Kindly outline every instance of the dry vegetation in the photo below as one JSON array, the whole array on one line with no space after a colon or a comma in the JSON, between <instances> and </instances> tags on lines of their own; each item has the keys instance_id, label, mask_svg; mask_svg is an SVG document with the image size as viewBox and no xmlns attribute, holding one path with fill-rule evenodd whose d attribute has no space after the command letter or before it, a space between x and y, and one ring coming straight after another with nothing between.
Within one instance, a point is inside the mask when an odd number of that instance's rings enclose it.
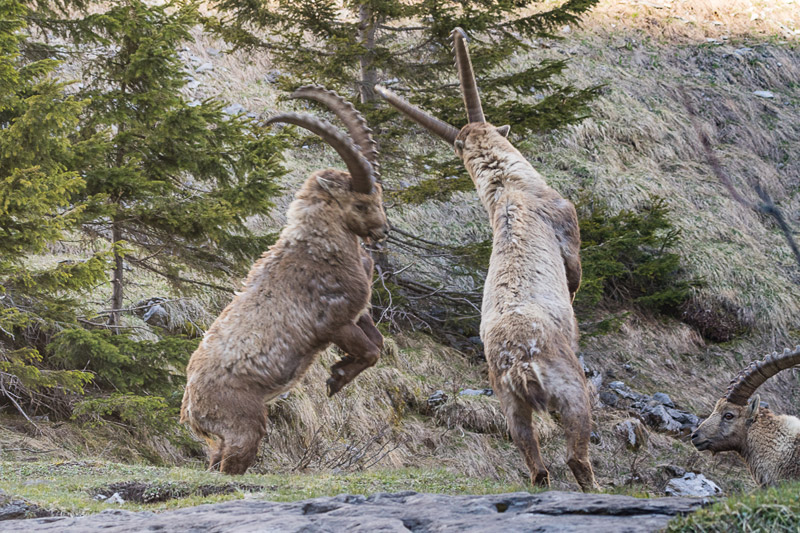
<instances>
[{"instance_id":1,"label":"dry vegetation","mask_svg":"<svg viewBox=\"0 0 800 533\"><path fill-rule=\"evenodd\" d=\"M593 105L593 118L553 135L514 141L555 188L570 199L582 191L609 204L611 209L632 208L655 194L667 199L675 224L683 230L682 250L688 271L706 280L695 296L698 306L721 301L726 312L749 319L754 327L747 336L725 344L711 344L685 323L630 314L611 335L584 338L582 352L588 366L602 373L605 383L618 378L642 393L667 392L680 407L704 415L742 362L798 340L800 333L800 272L774 222L735 203L712 174L678 93L684 87L700 113L700 120L741 193L755 199L750 183L760 180L797 229L800 225L800 5L797 0L744 1L604 1L590 16L582 29L571 28L564 41L541 43L521 62L570 57L568 76L578 86L605 84L604 95ZM494 397L458 397L459 389L488 387L485 368L463 354L411 333L396 335L376 368L367 371L333 400L325 397L326 368L337 355L330 350L291 394L270 407L270 425L255 472L346 472L369 468L442 468L457 474L515 483L525 480L524 464L507 436ZM647 445L638 452L629 451L613 427L630 415L610 408L598 408L594 418L600 441L590 449L599 483L604 486L659 492L670 475L669 464L702 472L728 490L753 486L740 462L729 455L714 457L697 453L689 443L653 432ZM215 69L195 75L200 87L186 89L192 98L220 96L260 116L290 107L264 76L273 68L267 56L249 53L211 54L224 46L199 33L184 54L188 64L212 63ZM42 434L26 436L6 428L0 434L3 452L25 460L45 454L68 459L86 456L133 460L161 455L168 462L186 461L153 440L147 452L110 437L111 429L87 430L41 422ZM490 232L476 195L464 193L445 203L435 202L388 212L393 224L436 241L455 243L484 239ZM270 232L280 226L294 187L312 168L339 163L333 152L313 146L287 152L286 193L271 216L251 221L254 227ZM564 443L557 422L546 415L539 425L554 488L577 488L564 462ZM780 412L800 412L797 371L784 373L763 388L761 396ZM132 301L165 290L145 277L133 292ZM451 398L441 406L429 406L426 399L438 389ZM766 89L775 95L767 100L752 93ZM472 280L455 280L451 283L470 289ZM397 253L396 263L407 264L410 258ZM444 275L427 264L427 275ZM436 143L434 139L418 137L413 142ZM201 465L199 456L188 461Z\"/></svg>"}]
</instances>

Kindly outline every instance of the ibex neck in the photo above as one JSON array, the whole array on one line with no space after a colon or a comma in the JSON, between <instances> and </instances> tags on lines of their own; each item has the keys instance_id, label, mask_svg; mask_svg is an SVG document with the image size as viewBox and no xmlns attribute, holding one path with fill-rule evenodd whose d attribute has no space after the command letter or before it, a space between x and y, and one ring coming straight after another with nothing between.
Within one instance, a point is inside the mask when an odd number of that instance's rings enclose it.
<instances>
[{"instance_id":1,"label":"ibex neck","mask_svg":"<svg viewBox=\"0 0 800 533\"><path fill-rule=\"evenodd\" d=\"M335 202L326 204L318 201L310 202L304 199L295 199L290 206L287 215L287 224L280 234L280 241L284 249L313 256L318 260L330 262L337 262L342 256L349 257L359 248L358 239L345 225L343 214Z\"/></svg>"},{"instance_id":2,"label":"ibex neck","mask_svg":"<svg viewBox=\"0 0 800 533\"><path fill-rule=\"evenodd\" d=\"M492 150L488 150L473 157L465 158L465 165L473 180L480 198L489 215L493 220L496 208L505 192L516 191L528 193L535 197L548 188L543 178L515 148L506 142L507 146L494 146Z\"/></svg>"},{"instance_id":3,"label":"ibex neck","mask_svg":"<svg viewBox=\"0 0 800 533\"><path fill-rule=\"evenodd\" d=\"M797 444L800 440L800 422L797 418L785 415L776 415L767 409L762 409L748 430L744 448L739 452L749 467L753 476L759 484L766 485L774 483L785 476L781 474L798 460Z\"/></svg>"}]
</instances>

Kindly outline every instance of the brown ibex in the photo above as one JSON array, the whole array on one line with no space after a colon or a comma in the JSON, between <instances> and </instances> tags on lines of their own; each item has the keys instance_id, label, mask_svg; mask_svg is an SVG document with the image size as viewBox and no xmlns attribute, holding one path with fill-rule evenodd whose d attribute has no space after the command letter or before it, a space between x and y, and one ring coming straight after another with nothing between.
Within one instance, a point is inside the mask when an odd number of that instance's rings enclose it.
<instances>
[{"instance_id":1,"label":"brown ibex","mask_svg":"<svg viewBox=\"0 0 800 533\"><path fill-rule=\"evenodd\" d=\"M345 99L316 85L298 89L292 96L312 99L327 105L346 125L354 142L327 122L308 115L285 113L270 118L266 123L287 122L313 131L336 150L346 164L348 172L332 169L317 171L306 180L288 209L287 222L276 243L253 265L243 287L208 330L187 366L187 382L181 410L181 420L210 445L210 469L218 466L223 473L242 474L253 464L260 441L266 431L266 409L264 403L291 388L305 373L320 352L333 342L347 354L332 366L327 386L331 396L378 360L383 339L368 313L373 262L360 246L359 239L383 240L388 232L380 185L376 182L377 166L375 145L365 121Z\"/></svg>"},{"instance_id":2,"label":"brown ibex","mask_svg":"<svg viewBox=\"0 0 800 533\"><path fill-rule=\"evenodd\" d=\"M490 382L500 400L513 440L524 456L533 484L549 485L549 474L541 457L537 435L532 422L532 412L552 408L560 412L567 439L567 463L584 492L597 487L588 453L591 428L590 396L581 366L575 354L578 336L577 326L571 303L581 279L579 230L574 206L559 195L508 141L509 126L495 127L485 121L463 31L458 27L453 33L455 56L468 122L460 131L403 100L388 89L379 86L375 89L397 109L450 144L463 162L488 213L493 231L493 247L483 295L481 331L489 367Z\"/></svg>"},{"instance_id":3,"label":"brown ibex","mask_svg":"<svg viewBox=\"0 0 800 533\"><path fill-rule=\"evenodd\" d=\"M760 407L760 396L754 393L766 380L783 370L800 364L800 344L792 351L786 349L783 354L774 353L759 361L752 362L733 379L724 396L718 400L712 413L697 429L692 435L692 442L699 451L708 450L714 452L735 451L743 458L758 485L770 485L782 480L800 480L800 419L787 415L775 415L768 409Z\"/></svg>"}]
</instances>

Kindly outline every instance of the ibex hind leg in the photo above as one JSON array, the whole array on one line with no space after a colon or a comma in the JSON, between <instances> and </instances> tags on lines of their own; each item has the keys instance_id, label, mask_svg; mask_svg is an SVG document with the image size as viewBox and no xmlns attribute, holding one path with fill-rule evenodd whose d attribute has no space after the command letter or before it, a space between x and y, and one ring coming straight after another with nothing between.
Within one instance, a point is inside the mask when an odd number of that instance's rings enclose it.
<instances>
[{"instance_id":1,"label":"ibex hind leg","mask_svg":"<svg viewBox=\"0 0 800 533\"><path fill-rule=\"evenodd\" d=\"M260 443L264 433L260 431L255 431L251 431L240 434L232 438L225 439L224 446L221 451L220 471L226 474L235 475L244 474L248 468L254 464Z\"/></svg>"},{"instance_id":2,"label":"ibex hind leg","mask_svg":"<svg viewBox=\"0 0 800 533\"><path fill-rule=\"evenodd\" d=\"M215 442L209 442L209 458L208 471L218 471L222 460L222 453L224 445L224 441L220 439L219 441Z\"/></svg>"},{"instance_id":3,"label":"ibex hind leg","mask_svg":"<svg viewBox=\"0 0 800 533\"><path fill-rule=\"evenodd\" d=\"M567 463L582 490L586 492L600 489L595 479L589 456L589 451L592 422L589 395L582 375L576 375L574 379L564 383L559 387L554 387L551 399L560 414L565 433L567 452Z\"/></svg>"},{"instance_id":4,"label":"ibex hind leg","mask_svg":"<svg viewBox=\"0 0 800 533\"><path fill-rule=\"evenodd\" d=\"M535 405L527 398L520 397L502 384L493 383L495 392L499 397L502 409L506 417L510 433L513 441L522 454L530 473L531 484L538 486L550 487L549 473L541 456L537 433L533 425L532 415Z\"/></svg>"}]
</instances>

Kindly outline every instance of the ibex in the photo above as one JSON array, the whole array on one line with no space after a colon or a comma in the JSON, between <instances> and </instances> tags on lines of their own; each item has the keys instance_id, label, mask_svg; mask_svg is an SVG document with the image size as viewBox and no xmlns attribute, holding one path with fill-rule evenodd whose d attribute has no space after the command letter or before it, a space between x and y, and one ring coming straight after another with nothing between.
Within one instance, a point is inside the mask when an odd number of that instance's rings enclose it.
<instances>
[{"instance_id":1,"label":"ibex","mask_svg":"<svg viewBox=\"0 0 800 533\"><path fill-rule=\"evenodd\" d=\"M359 244L359 239L383 240L389 231L378 182L375 144L363 118L348 102L331 91L313 85L298 89L292 96L312 99L327 105L346 125L353 141L325 121L306 114L285 113L270 118L266 123L287 122L312 130L337 151L346 164L348 172L332 169L317 171L306 180L288 209L287 223L275 244L253 265L241 291L212 324L187 366L187 381L180 417L196 435L205 439L210 447L209 467L230 474L243 474L254 462L260 441L266 431L266 402L291 388L305 373L319 353L333 342L347 354L333 366L326 386L331 396L378 360L383 339L368 313L373 262Z\"/></svg>"},{"instance_id":2,"label":"ibex","mask_svg":"<svg viewBox=\"0 0 800 533\"><path fill-rule=\"evenodd\" d=\"M754 393L766 380L783 370L800 364L800 344L792 352L788 348L780 355L776 352L759 361L752 362L733 379L724 396L718 400L712 413L690 437L697 450L709 450L713 452L735 451L743 458L758 485L772 485L781 480L800 480L800 419L792 416L774 414L768 409L760 407L760 396Z\"/></svg>"},{"instance_id":3,"label":"ibex","mask_svg":"<svg viewBox=\"0 0 800 533\"><path fill-rule=\"evenodd\" d=\"M375 89L391 104L410 118L446 141L463 161L489 217L493 232L493 247L483 295L481 333L489 368L490 383L499 397L513 440L524 456L533 484L549 486L549 473L541 457L537 435L532 423L532 412L552 408L560 412L567 439L567 462L583 491L597 488L588 453L591 425L590 397L583 372L576 355L578 331L571 303L581 279L579 230L574 206L559 195L507 140L509 126L496 127L486 122L481 105L463 30L456 28L453 32L455 56L468 122L460 131L403 100L388 89L379 86Z\"/></svg>"}]
</instances>

